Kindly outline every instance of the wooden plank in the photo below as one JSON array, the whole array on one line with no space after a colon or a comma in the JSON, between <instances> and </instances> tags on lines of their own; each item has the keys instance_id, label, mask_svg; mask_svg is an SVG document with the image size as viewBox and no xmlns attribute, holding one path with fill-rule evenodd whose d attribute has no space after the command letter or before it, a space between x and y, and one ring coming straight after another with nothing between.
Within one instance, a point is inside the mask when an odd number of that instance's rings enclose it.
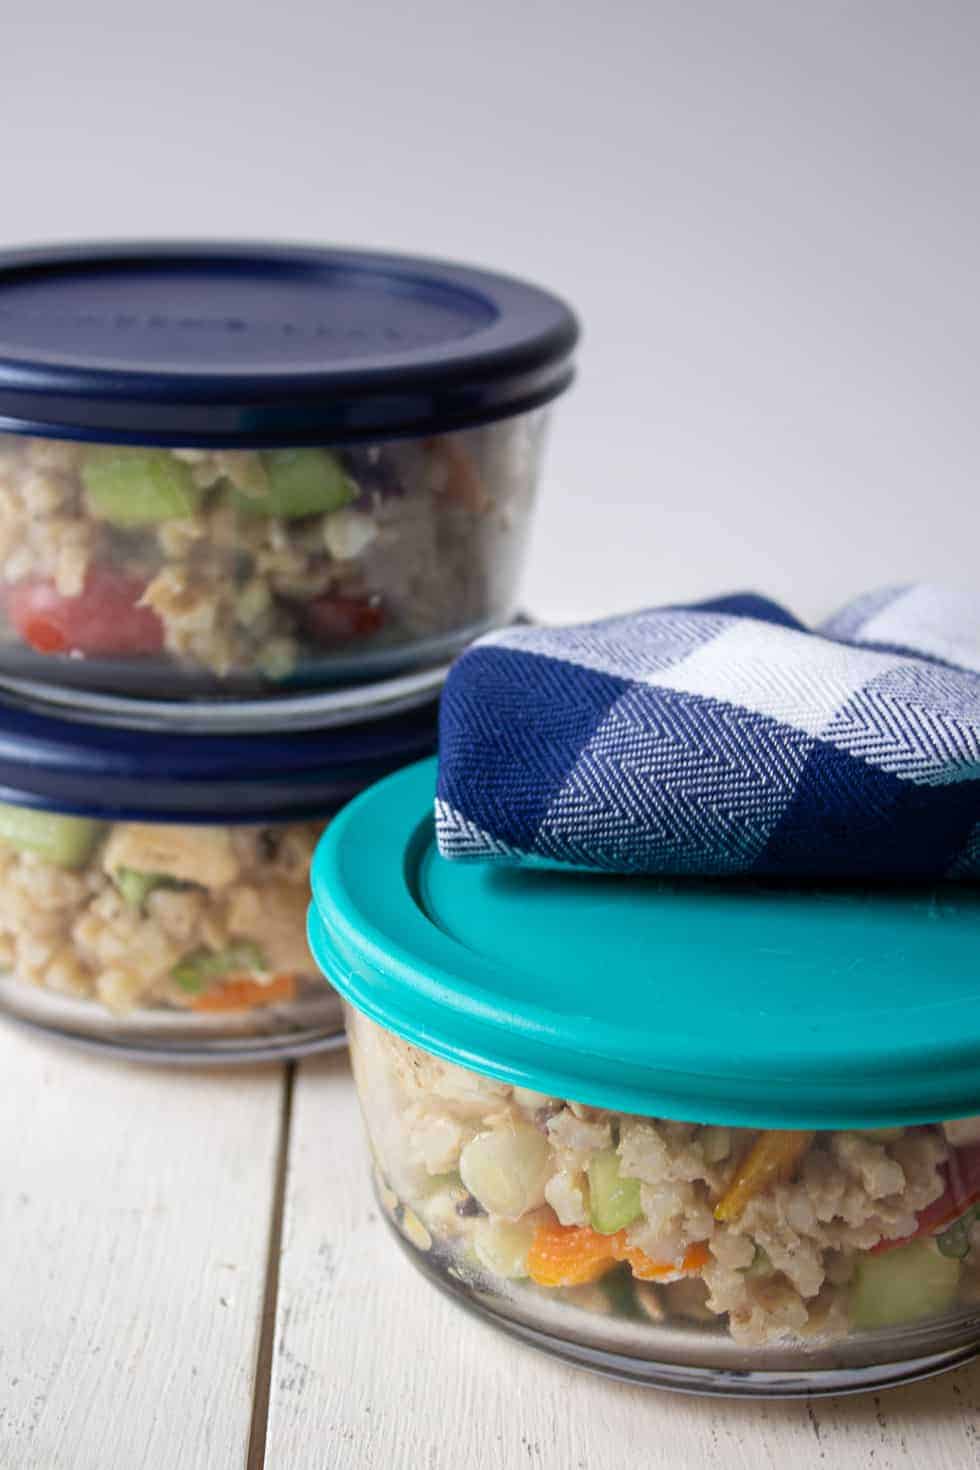
<instances>
[{"instance_id":1,"label":"wooden plank","mask_svg":"<svg viewBox=\"0 0 980 1470\"><path fill-rule=\"evenodd\" d=\"M282 1067L208 1072L134 1067L71 1051L6 1025L0 1026L0 1158L4 1159L0 1190L0 1466L17 1470L242 1470L247 1449L284 1080Z\"/></svg>"},{"instance_id":2,"label":"wooden plank","mask_svg":"<svg viewBox=\"0 0 980 1470\"><path fill-rule=\"evenodd\" d=\"M629 1388L565 1367L500 1335L445 1300L414 1271L388 1238L372 1197L353 1091L343 1057L304 1062L297 1077L285 1202L285 1223L266 1465L269 1470L457 1470L464 1465L486 1470L690 1470L716 1464L731 1470L827 1470L828 1466L958 1470L979 1463L980 1367L878 1395L813 1402L763 1403L703 1399Z\"/></svg>"}]
</instances>

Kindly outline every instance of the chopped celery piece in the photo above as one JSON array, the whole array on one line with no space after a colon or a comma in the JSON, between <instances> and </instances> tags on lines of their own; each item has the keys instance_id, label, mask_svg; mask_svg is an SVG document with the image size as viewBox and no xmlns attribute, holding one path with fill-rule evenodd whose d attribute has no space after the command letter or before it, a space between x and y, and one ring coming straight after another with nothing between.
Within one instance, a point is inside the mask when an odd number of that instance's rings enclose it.
<instances>
[{"instance_id":1,"label":"chopped celery piece","mask_svg":"<svg viewBox=\"0 0 980 1470\"><path fill-rule=\"evenodd\" d=\"M0 804L0 840L19 850L34 852L49 862L67 868L81 867L88 860L102 830L102 824L91 819L67 816L4 804Z\"/></svg>"},{"instance_id":2,"label":"chopped celery piece","mask_svg":"<svg viewBox=\"0 0 980 1470\"><path fill-rule=\"evenodd\" d=\"M267 968L265 958L259 946L250 941L241 941L217 951L201 948L184 957L171 971L171 977L181 988L190 993L198 993L215 981L235 974L261 972Z\"/></svg>"},{"instance_id":3,"label":"chopped celery piece","mask_svg":"<svg viewBox=\"0 0 980 1470\"><path fill-rule=\"evenodd\" d=\"M614 1234L634 1222L642 1213L639 1179L621 1177L619 1170L619 1156L613 1147L593 1155L588 1167L591 1220L593 1228L601 1234Z\"/></svg>"},{"instance_id":4,"label":"chopped celery piece","mask_svg":"<svg viewBox=\"0 0 980 1470\"><path fill-rule=\"evenodd\" d=\"M126 902L134 908L142 908L149 894L155 889L172 881L162 874L141 872L133 868L121 867L112 874L115 885Z\"/></svg>"},{"instance_id":5,"label":"chopped celery piece","mask_svg":"<svg viewBox=\"0 0 980 1470\"><path fill-rule=\"evenodd\" d=\"M960 1272L959 1262L940 1254L928 1241L914 1241L908 1245L865 1257L858 1263L851 1299L852 1326L859 1331L893 1326L931 1316L938 1316L952 1305L957 1294Z\"/></svg>"},{"instance_id":6,"label":"chopped celery piece","mask_svg":"<svg viewBox=\"0 0 980 1470\"><path fill-rule=\"evenodd\" d=\"M91 450L82 468L81 474L92 513L120 527L145 525L192 515L197 508L199 497L188 466L166 451L118 446Z\"/></svg>"},{"instance_id":7,"label":"chopped celery piece","mask_svg":"<svg viewBox=\"0 0 980 1470\"><path fill-rule=\"evenodd\" d=\"M355 496L356 489L339 460L327 450L314 448L267 451L263 457L267 478L267 489L252 496L236 489L231 492L232 503L240 512L289 519L330 512L347 505Z\"/></svg>"}]
</instances>

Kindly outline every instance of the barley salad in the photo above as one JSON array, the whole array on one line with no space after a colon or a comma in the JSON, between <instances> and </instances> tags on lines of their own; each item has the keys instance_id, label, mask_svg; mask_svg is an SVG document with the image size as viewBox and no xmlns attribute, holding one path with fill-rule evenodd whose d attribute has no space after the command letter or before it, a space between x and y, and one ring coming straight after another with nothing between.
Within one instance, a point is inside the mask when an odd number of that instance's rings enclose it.
<instances>
[{"instance_id":1,"label":"barley salad","mask_svg":"<svg viewBox=\"0 0 980 1470\"><path fill-rule=\"evenodd\" d=\"M335 816L314 853L309 936L314 959L348 1006L348 1037L379 1197L400 1242L423 1274L462 1305L516 1336L567 1360L637 1382L717 1393L780 1395L841 1392L894 1383L967 1360L980 1346L980 1037L975 956L980 923L980 895L963 884L894 886L634 877L446 860L437 847L433 814L436 761L407 768L365 791Z\"/></svg>"},{"instance_id":2,"label":"barley salad","mask_svg":"<svg viewBox=\"0 0 980 1470\"><path fill-rule=\"evenodd\" d=\"M85 660L149 664L180 687L181 676L194 676L196 687L273 689L311 674L443 659L470 637L511 616L537 472L542 427L540 414L487 429L377 445L247 451L110 446L0 434L0 604L7 647L21 652L14 668L50 677L61 661L76 679Z\"/></svg>"},{"instance_id":3,"label":"barley salad","mask_svg":"<svg viewBox=\"0 0 980 1470\"><path fill-rule=\"evenodd\" d=\"M289 1004L303 992L323 990L305 940L309 861L323 822L230 826L176 825L157 822L108 822L0 805L0 965L18 980L63 995L90 1000L123 1017L137 1009L162 1007L204 1015Z\"/></svg>"},{"instance_id":4,"label":"barley salad","mask_svg":"<svg viewBox=\"0 0 980 1470\"><path fill-rule=\"evenodd\" d=\"M980 1305L980 1117L919 1127L860 1130L760 1130L679 1122L588 1107L500 1082L446 1062L394 1036L355 1012L348 1016L348 1031L383 1203L414 1246L441 1259L441 1268L491 1292L555 1295L590 1312L630 1314L661 1324L714 1324L745 1348L834 1344L854 1333L900 1327Z\"/></svg>"}]
</instances>

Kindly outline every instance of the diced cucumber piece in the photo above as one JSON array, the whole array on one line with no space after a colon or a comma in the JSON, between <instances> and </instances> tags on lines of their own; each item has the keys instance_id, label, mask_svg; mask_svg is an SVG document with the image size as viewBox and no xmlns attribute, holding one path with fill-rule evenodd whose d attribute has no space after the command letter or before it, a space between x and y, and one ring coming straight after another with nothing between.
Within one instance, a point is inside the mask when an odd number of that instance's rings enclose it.
<instances>
[{"instance_id":1,"label":"diced cucumber piece","mask_svg":"<svg viewBox=\"0 0 980 1470\"><path fill-rule=\"evenodd\" d=\"M632 1319L643 1318L650 1315L639 1306L637 1287L637 1282L628 1266L624 1264L600 1278L595 1287L605 1299L611 1314L622 1319Z\"/></svg>"},{"instance_id":2,"label":"diced cucumber piece","mask_svg":"<svg viewBox=\"0 0 980 1470\"><path fill-rule=\"evenodd\" d=\"M126 902L134 908L142 908L149 894L155 889L172 881L162 874L141 872L127 867L120 867L112 875L115 885Z\"/></svg>"},{"instance_id":3,"label":"diced cucumber piece","mask_svg":"<svg viewBox=\"0 0 980 1470\"><path fill-rule=\"evenodd\" d=\"M160 450L115 446L95 449L89 452L81 470L81 477L87 492L90 508L94 514L120 527L134 527L192 515L198 507L199 497L189 467L165 450Z\"/></svg>"},{"instance_id":4,"label":"diced cucumber piece","mask_svg":"<svg viewBox=\"0 0 980 1470\"><path fill-rule=\"evenodd\" d=\"M425 1181L425 1191L427 1196L438 1193L454 1190L462 1190L461 1180L458 1171L453 1170L430 1176Z\"/></svg>"},{"instance_id":5,"label":"diced cucumber piece","mask_svg":"<svg viewBox=\"0 0 980 1470\"><path fill-rule=\"evenodd\" d=\"M642 1213L639 1180L621 1176L619 1166L619 1157L615 1148L609 1148L593 1156L588 1166L591 1221L593 1228L601 1234L614 1234L634 1222Z\"/></svg>"},{"instance_id":6,"label":"diced cucumber piece","mask_svg":"<svg viewBox=\"0 0 980 1470\"><path fill-rule=\"evenodd\" d=\"M943 1255L961 1261L970 1251L972 1230L980 1215L980 1205L968 1211L943 1232L935 1238L937 1247Z\"/></svg>"},{"instance_id":7,"label":"diced cucumber piece","mask_svg":"<svg viewBox=\"0 0 980 1470\"><path fill-rule=\"evenodd\" d=\"M266 969L265 958L259 946L250 941L241 941L220 950L201 948L184 957L171 971L171 977L180 987L189 993L199 993L214 981L234 974L260 972Z\"/></svg>"},{"instance_id":8,"label":"diced cucumber piece","mask_svg":"<svg viewBox=\"0 0 980 1470\"><path fill-rule=\"evenodd\" d=\"M91 819L59 815L0 803L0 840L19 850L34 852L49 862L67 868L81 867L87 861L102 831L102 824Z\"/></svg>"},{"instance_id":9,"label":"diced cucumber piece","mask_svg":"<svg viewBox=\"0 0 980 1470\"><path fill-rule=\"evenodd\" d=\"M915 1241L907 1245L863 1258L857 1266L851 1300L852 1326L859 1331L893 1326L927 1317L940 1315L951 1306L956 1297L960 1274L959 1262L942 1255L928 1241Z\"/></svg>"},{"instance_id":10,"label":"diced cucumber piece","mask_svg":"<svg viewBox=\"0 0 980 1470\"><path fill-rule=\"evenodd\" d=\"M356 489L337 457L323 448L269 450L263 457L267 478L267 486L264 492L252 496L236 489L231 492L232 503L241 513L291 519L334 511L348 504L356 495Z\"/></svg>"}]
</instances>

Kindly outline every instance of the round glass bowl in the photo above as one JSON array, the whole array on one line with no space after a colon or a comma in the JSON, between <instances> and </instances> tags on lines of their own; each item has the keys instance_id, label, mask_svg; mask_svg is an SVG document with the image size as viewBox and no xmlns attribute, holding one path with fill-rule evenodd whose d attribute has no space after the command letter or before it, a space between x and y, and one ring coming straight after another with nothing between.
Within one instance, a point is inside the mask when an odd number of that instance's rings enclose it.
<instances>
[{"instance_id":1,"label":"round glass bowl","mask_svg":"<svg viewBox=\"0 0 980 1470\"><path fill-rule=\"evenodd\" d=\"M340 999L324 981L308 950L305 922L312 852L332 813L371 778L435 743L435 710L337 732L311 732L291 736L166 736L87 725L0 707L0 1012L65 1039L136 1059L182 1062L231 1062L296 1056L344 1044Z\"/></svg>"},{"instance_id":2,"label":"round glass bowl","mask_svg":"<svg viewBox=\"0 0 980 1470\"><path fill-rule=\"evenodd\" d=\"M433 437L345 447L223 451L102 446L0 434L0 543L3 547L0 666L6 680L61 683L72 688L156 698L251 697L282 691L375 682L442 665L473 638L513 617L542 443L545 416L539 411L492 427Z\"/></svg>"},{"instance_id":3,"label":"round glass bowl","mask_svg":"<svg viewBox=\"0 0 980 1470\"><path fill-rule=\"evenodd\" d=\"M290 1056L343 1044L343 1023L339 1000L317 973L304 938L310 856L326 820L255 825L180 825L146 821L107 822L1 805L0 818L0 1010L68 1038L155 1060L211 1060Z\"/></svg>"},{"instance_id":4,"label":"round glass bowl","mask_svg":"<svg viewBox=\"0 0 980 1470\"><path fill-rule=\"evenodd\" d=\"M311 950L349 1005L348 1034L380 1200L397 1238L421 1270L459 1302L525 1341L583 1366L641 1383L701 1392L769 1396L839 1393L892 1384L955 1366L980 1347L980 990L974 959L980 924L980 895L954 885L915 889L611 877L442 860L432 832L433 762L383 780L340 813L321 841L312 867Z\"/></svg>"},{"instance_id":5,"label":"round glass bowl","mask_svg":"<svg viewBox=\"0 0 980 1470\"><path fill-rule=\"evenodd\" d=\"M508 278L426 261L356 252L249 246L160 246L20 252L0 257L0 682L25 691L51 685L72 690L79 707L127 698L188 704L319 695L327 715L339 691L440 672L470 639L513 618L540 464L548 402L568 386L577 327L557 298ZM432 691L424 680L402 689L423 701Z\"/></svg>"},{"instance_id":6,"label":"round glass bowl","mask_svg":"<svg viewBox=\"0 0 980 1470\"><path fill-rule=\"evenodd\" d=\"M980 1341L980 1116L956 1123L863 1130L763 1130L682 1122L581 1105L456 1066L381 1028L350 1008L347 1037L373 1157L377 1196L402 1245L428 1277L463 1303L528 1341L579 1364L642 1383L732 1394L834 1393L904 1381L972 1358Z\"/></svg>"}]
</instances>

